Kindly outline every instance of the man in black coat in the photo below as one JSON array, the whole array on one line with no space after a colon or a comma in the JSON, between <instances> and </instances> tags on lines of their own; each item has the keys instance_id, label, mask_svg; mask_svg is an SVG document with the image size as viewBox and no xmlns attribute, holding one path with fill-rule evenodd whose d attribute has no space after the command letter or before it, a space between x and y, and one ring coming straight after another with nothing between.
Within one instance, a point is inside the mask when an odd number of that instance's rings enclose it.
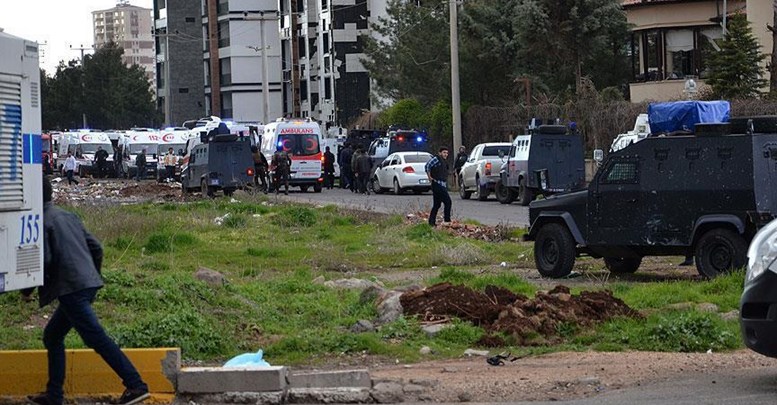
<instances>
[{"instance_id":1,"label":"man in black coat","mask_svg":"<svg viewBox=\"0 0 777 405\"><path fill-rule=\"evenodd\" d=\"M351 167L351 163L353 155L353 151L350 144L346 143L343 149L340 151L338 161L340 167L341 173L340 172L341 180L341 188L347 188L354 192L355 186L353 177L353 173Z\"/></svg>"},{"instance_id":2,"label":"man in black coat","mask_svg":"<svg viewBox=\"0 0 777 405\"><path fill-rule=\"evenodd\" d=\"M103 252L100 242L86 230L78 216L52 205L52 183L45 177L43 187L44 215L44 285L39 288L39 303L42 308L57 299L59 304L44 329L43 342L47 350L48 362L48 380L45 393L28 397L30 402L43 405L63 405L63 388L66 371L65 336L74 328L86 345L99 354L121 379L126 388L118 403L127 405L141 402L149 397L148 387L128 358L106 333L93 310L92 305L98 290L104 285L100 272L103 256Z\"/></svg>"},{"instance_id":3,"label":"man in black coat","mask_svg":"<svg viewBox=\"0 0 777 405\"><path fill-rule=\"evenodd\" d=\"M96 164L96 172L95 176L98 178L102 178L106 177L107 173L107 160L109 156L108 152L99 145L94 157L94 161Z\"/></svg>"},{"instance_id":4,"label":"man in black coat","mask_svg":"<svg viewBox=\"0 0 777 405\"><path fill-rule=\"evenodd\" d=\"M324 180L324 186L329 189L333 189L335 175L334 177L335 167L334 169L335 158L334 154L330 151L330 147L326 145L324 156L323 166Z\"/></svg>"}]
</instances>

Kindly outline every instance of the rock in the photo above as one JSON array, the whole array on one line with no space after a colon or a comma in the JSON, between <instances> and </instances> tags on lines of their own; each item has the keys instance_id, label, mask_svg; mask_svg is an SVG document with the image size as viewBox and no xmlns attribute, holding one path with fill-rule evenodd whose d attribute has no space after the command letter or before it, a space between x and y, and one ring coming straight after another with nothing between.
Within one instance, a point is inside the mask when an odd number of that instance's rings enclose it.
<instances>
[{"instance_id":1,"label":"rock","mask_svg":"<svg viewBox=\"0 0 777 405\"><path fill-rule=\"evenodd\" d=\"M227 284L227 280L224 275L214 270L209 269L204 267L199 267L194 275L195 279L202 281L210 285L215 286L222 286Z\"/></svg>"},{"instance_id":2,"label":"rock","mask_svg":"<svg viewBox=\"0 0 777 405\"><path fill-rule=\"evenodd\" d=\"M432 349L428 346L424 346L420 348L419 353L422 355L428 355L432 353Z\"/></svg>"},{"instance_id":3,"label":"rock","mask_svg":"<svg viewBox=\"0 0 777 405\"><path fill-rule=\"evenodd\" d=\"M324 283L325 286L330 288L349 289L364 290L370 287L375 286L382 287L382 284L374 282L367 280L358 279L354 278L348 279L331 280Z\"/></svg>"},{"instance_id":4,"label":"rock","mask_svg":"<svg viewBox=\"0 0 777 405\"><path fill-rule=\"evenodd\" d=\"M409 394L418 394L422 393L427 389L423 386L414 384L407 384L403 386L403 392Z\"/></svg>"},{"instance_id":5,"label":"rock","mask_svg":"<svg viewBox=\"0 0 777 405\"><path fill-rule=\"evenodd\" d=\"M350 332L355 333L360 333L371 332L375 331L375 327L371 321L365 320L359 320L350 328Z\"/></svg>"},{"instance_id":6,"label":"rock","mask_svg":"<svg viewBox=\"0 0 777 405\"><path fill-rule=\"evenodd\" d=\"M712 303L699 303L696 307L697 311L701 312L712 313L716 313L719 311L719 307L716 305Z\"/></svg>"},{"instance_id":7,"label":"rock","mask_svg":"<svg viewBox=\"0 0 777 405\"><path fill-rule=\"evenodd\" d=\"M313 285L314 284L319 285L324 284L326 280L324 277L325 276L319 276L312 280Z\"/></svg>"},{"instance_id":8,"label":"rock","mask_svg":"<svg viewBox=\"0 0 777 405\"><path fill-rule=\"evenodd\" d=\"M578 383L582 385L600 385L600 379L597 377L583 377L578 380Z\"/></svg>"},{"instance_id":9,"label":"rock","mask_svg":"<svg viewBox=\"0 0 777 405\"><path fill-rule=\"evenodd\" d=\"M360 294L359 303L363 305L368 304L376 303L382 295L386 294L386 290L379 286L375 285L367 288Z\"/></svg>"},{"instance_id":10,"label":"rock","mask_svg":"<svg viewBox=\"0 0 777 405\"><path fill-rule=\"evenodd\" d=\"M375 385L372 390L371 395L375 402L380 403L396 403L403 402L404 397L402 385L394 382L382 382Z\"/></svg>"},{"instance_id":11,"label":"rock","mask_svg":"<svg viewBox=\"0 0 777 405\"><path fill-rule=\"evenodd\" d=\"M469 392L462 392L458 394L458 400L461 402L468 402L472 401L472 394Z\"/></svg>"},{"instance_id":12,"label":"rock","mask_svg":"<svg viewBox=\"0 0 777 405\"><path fill-rule=\"evenodd\" d=\"M396 291L390 291L382 296L382 300L378 304L377 309L378 315L377 324L384 324L392 322L399 318L402 313L402 306L400 302L400 297L403 293Z\"/></svg>"},{"instance_id":13,"label":"rock","mask_svg":"<svg viewBox=\"0 0 777 405\"><path fill-rule=\"evenodd\" d=\"M735 309L725 313L720 314L720 317L725 321L739 320L739 311Z\"/></svg>"},{"instance_id":14,"label":"rock","mask_svg":"<svg viewBox=\"0 0 777 405\"><path fill-rule=\"evenodd\" d=\"M469 356L488 356L490 352L487 350L483 350L467 349L464 351L464 355Z\"/></svg>"},{"instance_id":15,"label":"rock","mask_svg":"<svg viewBox=\"0 0 777 405\"><path fill-rule=\"evenodd\" d=\"M446 328L450 326L449 324L434 324L430 325L426 325L422 327L422 329L427 335L427 336L431 338L436 336L439 332Z\"/></svg>"},{"instance_id":16,"label":"rock","mask_svg":"<svg viewBox=\"0 0 777 405\"><path fill-rule=\"evenodd\" d=\"M674 310L682 311L685 310L689 310L693 308L694 304L690 302L684 302L680 303L676 303L672 304L666 306L666 308Z\"/></svg>"}]
</instances>

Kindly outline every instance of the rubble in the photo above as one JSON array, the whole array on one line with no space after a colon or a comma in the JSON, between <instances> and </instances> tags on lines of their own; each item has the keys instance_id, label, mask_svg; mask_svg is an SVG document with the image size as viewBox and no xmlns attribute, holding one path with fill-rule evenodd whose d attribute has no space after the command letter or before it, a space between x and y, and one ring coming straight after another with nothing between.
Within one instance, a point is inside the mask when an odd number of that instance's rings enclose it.
<instances>
[{"instance_id":1,"label":"rubble","mask_svg":"<svg viewBox=\"0 0 777 405\"><path fill-rule=\"evenodd\" d=\"M509 233L509 229L505 226L501 225L493 226L467 224L454 220L448 224L441 224L437 228L452 235L465 238L481 240L489 242L496 242L500 241L511 240ZM408 213L405 217L406 223L415 224L428 223L429 212Z\"/></svg>"},{"instance_id":2,"label":"rubble","mask_svg":"<svg viewBox=\"0 0 777 405\"><path fill-rule=\"evenodd\" d=\"M404 315L418 315L423 321L432 321L450 316L454 316L485 328L487 334L479 343L485 346L502 346L506 344L496 334L506 334L512 337L517 345L540 345L560 342L559 330L568 325L574 328L591 326L619 316L637 318L642 318L641 314L627 306L622 300L614 297L610 291L584 291L577 295L572 295L567 287L559 285L547 292L538 291L533 299L496 286L487 286L484 293L477 292L465 286L456 286L449 283L440 283L421 290L405 292L400 298Z\"/></svg>"},{"instance_id":3,"label":"rubble","mask_svg":"<svg viewBox=\"0 0 777 405\"><path fill-rule=\"evenodd\" d=\"M88 205L117 203L126 203L184 201L186 197L182 196L181 184L176 182L164 183L158 183L152 180L139 181L120 179L95 179L81 178L79 185L68 185L66 181L52 181L54 193L53 199L56 204L63 205Z\"/></svg>"}]
</instances>

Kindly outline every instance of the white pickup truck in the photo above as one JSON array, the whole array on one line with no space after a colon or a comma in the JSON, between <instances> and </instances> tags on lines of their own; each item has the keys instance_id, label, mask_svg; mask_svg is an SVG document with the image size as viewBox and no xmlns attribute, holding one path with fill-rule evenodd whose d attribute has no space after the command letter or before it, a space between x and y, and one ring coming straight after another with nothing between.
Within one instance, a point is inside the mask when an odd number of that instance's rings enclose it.
<instances>
[{"instance_id":1,"label":"white pickup truck","mask_svg":"<svg viewBox=\"0 0 777 405\"><path fill-rule=\"evenodd\" d=\"M483 201L487 199L494 187L500 176L500 169L503 162L503 157L508 155L512 144L508 142L501 142L499 143L485 143L476 145L469 156L466 162L460 170L458 181L459 185L459 194L462 199L469 199L473 192L476 193L478 200Z\"/></svg>"}]
</instances>

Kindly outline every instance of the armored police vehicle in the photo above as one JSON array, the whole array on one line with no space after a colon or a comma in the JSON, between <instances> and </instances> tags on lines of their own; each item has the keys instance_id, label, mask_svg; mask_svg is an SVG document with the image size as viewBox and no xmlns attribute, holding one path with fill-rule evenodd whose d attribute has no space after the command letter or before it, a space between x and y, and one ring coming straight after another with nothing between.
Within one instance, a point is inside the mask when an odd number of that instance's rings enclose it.
<instances>
[{"instance_id":1,"label":"armored police vehicle","mask_svg":"<svg viewBox=\"0 0 777 405\"><path fill-rule=\"evenodd\" d=\"M226 124L220 123L218 127L206 133L202 133L200 143L190 149L188 164L182 169L181 176L182 191L185 193L200 189L203 197L212 197L218 190L222 190L225 195L231 195L235 190L243 188L253 183L254 171L253 159L250 148L251 144L249 137L232 134Z\"/></svg>"},{"instance_id":2,"label":"armored police vehicle","mask_svg":"<svg viewBox=\"0 0 777 405\"><path fill-rule=\"evenodd\" d=\"M644 256L694 255L698 272L708 278L745 265L747 245L758 229L772 219L777 210L777 118L773 117L731 119L731 123L697 124L693 135L649 137L607 156L586 190L552 196L532 203L529 212L531 227L524 239L534 241L535 264L543 276L562 277L570 273L577 256L586 255L603 259L607 268L613 273L629 273L637 271Z\"/></svg>"},{"instance_id":3,"label":"armored police vehicle","mask_svg":"<svg viewBox=\"0 0 777 405\"><path fill-rule=\"evenodd\" d=\"M502 165L498 179L494 187L497 200L503 204L509 204L517 199L521 205L526 206L540 194L545 195L582 188L585 181L585 166L582 137L579 133L569 133L565 125L537 125L540 120L534 119L529 127L529 134L516 136L512 143L507 159Z\"/></svg>"}]
</instances>

